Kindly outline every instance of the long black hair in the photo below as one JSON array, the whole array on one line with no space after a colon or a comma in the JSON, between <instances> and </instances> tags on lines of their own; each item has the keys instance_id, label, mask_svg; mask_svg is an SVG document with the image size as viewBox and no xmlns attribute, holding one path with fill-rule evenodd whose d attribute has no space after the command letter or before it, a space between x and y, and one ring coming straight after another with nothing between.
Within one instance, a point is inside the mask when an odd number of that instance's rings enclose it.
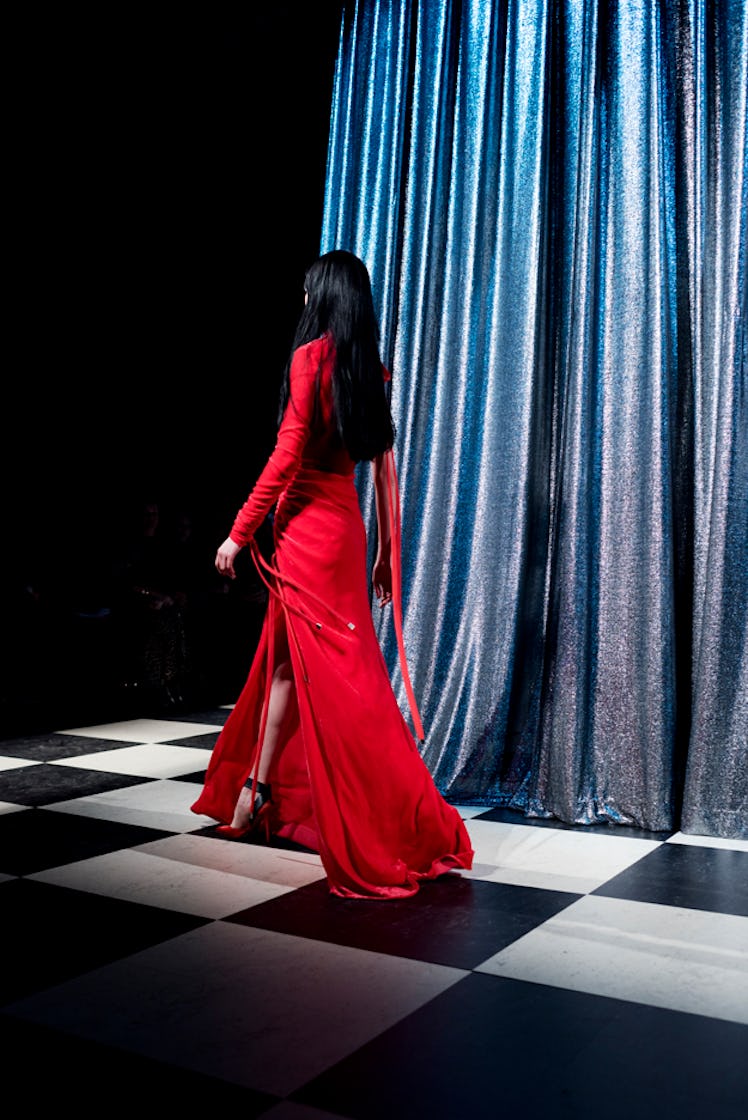
<instances>
[{"instance_id":1,"label":"long black hair","mask_svg":"<svg viewBox=\"0 0 748 1120\"><path fill-rule=\"evenodd\" d=\"M379 348L379 329L374 307L369 273L364 262L348 250L334 250L319 257L308 269L305 279L307 301L298 323L281 387L279 422L289 400L290 367L294 351L299 347L328 333L332 338L335 350L335 364L332 381L335 418L340 439L354 461L370 460L393 445L395 435Z\"/></svg>"}]
</instances>

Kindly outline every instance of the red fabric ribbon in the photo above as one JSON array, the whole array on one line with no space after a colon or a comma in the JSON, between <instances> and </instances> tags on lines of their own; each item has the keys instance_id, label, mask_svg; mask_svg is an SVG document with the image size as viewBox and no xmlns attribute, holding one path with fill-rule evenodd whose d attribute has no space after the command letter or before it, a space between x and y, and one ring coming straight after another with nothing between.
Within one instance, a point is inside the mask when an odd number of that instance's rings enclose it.
<instances>
[{"instance_id":1,"label":"red fabric ribbon","mask_svg":"<svg viewBox=\"0 0 748 1120\"><path fill-rule=\"evenodd\" d=\"M400 660L401 670L416 737L421 743L426 739L409 674L405 650L402 620L401 532L401 522L398 481L393 452L391 448L385 453L384 460L386 475L388 504L391 538L391 569L392 573L394 621Z\"/></svg>"}]
</instances>

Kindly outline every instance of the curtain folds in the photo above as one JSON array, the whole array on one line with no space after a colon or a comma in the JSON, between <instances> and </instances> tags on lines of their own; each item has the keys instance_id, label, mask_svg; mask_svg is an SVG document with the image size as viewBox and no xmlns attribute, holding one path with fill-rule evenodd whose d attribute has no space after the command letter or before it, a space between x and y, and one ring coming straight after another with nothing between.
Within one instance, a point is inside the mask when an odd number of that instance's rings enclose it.
<instances>
[{"instance_id":1,"label":"curtain folds","mask_svg":"<svg viewBox=\"0 0 748 1120\"><path fill-rule=\"evenodd\" d=\"M321 251L342 246L360 254L370 268L382 329L383 356L391 368L402 503L404 629L410 671L426 731L424 757L444 795L465 804L503 806L572 823L607 822L728 837L748 837L748 408L746 318L748 7L741 0L596 3L565 0L360 0L343 13L331 113ZM392 619L386 613L376 624L405 707ZM368 472L360 472L361 505L372 524L373 504Z\"/></svg>"}]
</instances>

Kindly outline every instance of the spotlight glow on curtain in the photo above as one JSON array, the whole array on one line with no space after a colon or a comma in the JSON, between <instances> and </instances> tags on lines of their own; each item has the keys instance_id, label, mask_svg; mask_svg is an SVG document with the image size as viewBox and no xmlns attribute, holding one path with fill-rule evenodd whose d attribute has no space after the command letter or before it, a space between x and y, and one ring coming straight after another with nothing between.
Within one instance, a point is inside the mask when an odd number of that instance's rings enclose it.
<instances>
[{"instance_id":1,"label":"spotlight glow on curtain","mask_svg":"<svg viewBox=\"0 0 748 1120\"><path fill-rule=\"evenodd\" d=\"M426 728L424 756L442 792L452 800L582 823L609 822L727 837L748 837L748 410L746 314L748 7L742 0L596 3L567 0L357 0L343 15L332 106L321 251L342 246L360 254L371 270L382 329L383 355L391 368L402 500L405 639L413 682ZM394 630L389 615L377 623L394 680L402 692ZM373 518L369 472L360 473L364 513Z\"/></svg>"}]
</instances>

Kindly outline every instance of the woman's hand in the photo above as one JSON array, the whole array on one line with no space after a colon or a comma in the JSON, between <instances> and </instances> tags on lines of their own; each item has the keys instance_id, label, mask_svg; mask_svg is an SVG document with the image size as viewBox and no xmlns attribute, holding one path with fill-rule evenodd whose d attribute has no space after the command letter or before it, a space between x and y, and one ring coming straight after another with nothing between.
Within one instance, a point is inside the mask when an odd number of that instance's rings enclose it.
<instances>
[{"instance_id":1,"label":"woman's hand","mask_svg":"<svg viewBox=\"0 0 748 1120\"><path fill-rule=\"evenodd\" d=\"M389 553L385 554L380 552L377 556L373 570L372 580L376 596L381 608L392 601L392 574Z\"/></svg>"},{"instance_id":2,"label":"woman's hand","mask_svg":"<svg viewBox=\"0 0 748 1120\"><path fill-rule=\"evenodd\" d=\"M219 548L216 553L215 566L217 570L221 575L232 579L236 578L236 574L234 566L234 560L242 547L228 537Z\"/></svg>"}]
</instances>

